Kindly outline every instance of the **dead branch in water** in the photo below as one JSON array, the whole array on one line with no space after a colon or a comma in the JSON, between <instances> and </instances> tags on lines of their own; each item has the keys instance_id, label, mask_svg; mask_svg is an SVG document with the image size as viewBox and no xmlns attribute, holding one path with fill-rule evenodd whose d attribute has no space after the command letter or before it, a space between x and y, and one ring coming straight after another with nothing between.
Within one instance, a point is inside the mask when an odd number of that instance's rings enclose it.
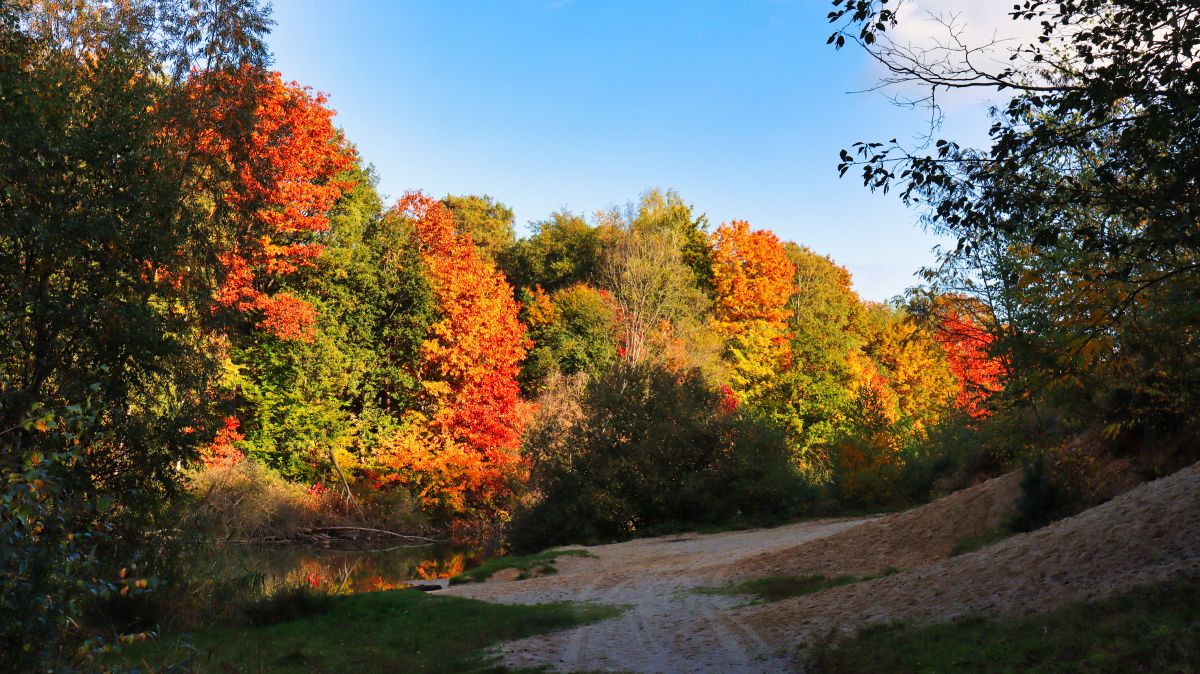
<instances>
[{"instance_id":1,"label":"dead branch in water","mask_svg":"<svg viewBox=\"0 0 1200 674\"><path fill-rule=\"evenodd\" d=\"M286 536L268 536L245 539L236 539L230 542L242 544L282 545L287 544L331 545L338 543L347 543L387 536L420 542L388 547L388 550L410 547L418 547L445 542L443 540L373 528L352 526L322 526L298 530ZM361 532L369 535L360 537L337 532Z\"/></svg>"},{"instance_id":2,"label":"dead branch in water","mask_svg":"<svg viewBox=\"0 0 1200 674\"><path fill-rule=\"evenodd\" d=\"M312 527L306 531L348 530L354 530L388 535L396 537L427 541L429 543L443 543L446 541L408 534L403 534L386 530L363 527L343 526L325 526L321 527Z\"/></svg>"}]
</instances>

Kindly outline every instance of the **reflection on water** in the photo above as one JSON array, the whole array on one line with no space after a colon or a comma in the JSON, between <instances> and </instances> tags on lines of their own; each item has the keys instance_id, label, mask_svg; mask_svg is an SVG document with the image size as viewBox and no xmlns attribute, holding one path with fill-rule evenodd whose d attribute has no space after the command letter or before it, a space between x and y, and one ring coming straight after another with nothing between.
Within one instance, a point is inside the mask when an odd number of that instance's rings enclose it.
<instances>
[{"instance_id":1,"label":"reflection on water","mask_svg":"<svg viewBox=\"0 0 1200 674\"><path fill-rule=\"evenodd\" d=\"M452 576L482 563L484 556L481 550L435 545L378 551L362 551L327 549L298 546L245 546L231 548L228 560L232 564L231 573L257 577L268 592L278 587L303 585L333 593L354 593L386 590L408 585L410 581L430 580Z\"/></svg>"}]
</instances>

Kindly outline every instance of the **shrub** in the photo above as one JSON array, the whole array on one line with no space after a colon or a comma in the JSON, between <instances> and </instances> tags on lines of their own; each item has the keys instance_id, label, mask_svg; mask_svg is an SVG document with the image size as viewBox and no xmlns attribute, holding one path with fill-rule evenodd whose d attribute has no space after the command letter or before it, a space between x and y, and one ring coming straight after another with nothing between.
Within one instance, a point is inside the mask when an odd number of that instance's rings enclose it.
<instances>
[{"instance_id":1,"label":"shrub","mask_svg":"<svg viewBox=\"0 0 1200 674\"><path fill-rule=\"evenodd\" d=\"M145 568L129 550L143 550L144 543L126 521L131 517L97 488L91 446L107 439L97 428L97 387L92 387L84 404L67 406L59 413L46 412L0 434L0 580L0 671L45 671L74 668L106 646L101 638L90 636L82 629L87 612L98 602L115 596L132 600L151 591L157 580L137 573ZM138 637L119 629L113 634L122 641Z\"/></svg>"},{"instance_id":2,"label":"shrub","mask_svg":"<svg viewBox=\"0 0 1200 674\"><path fill-rule=\"evenodd\" d=\"M749 412L738 412L722 407L720 394L707 386L698 371L676 372L654 364L622 365L590 382L584 392L579 417L555 439L539 433L528 438L530 455L540 460L533 473L539 477L541 500L516 517L509 536L516 549L531 550L565 543L623 539L652 528L675 524L714 524L732 520L771 521L795 514L812 494L794 467L781 430Z\"/></svg>"},{"instance_id":3,"label":"shrub","mask_svg":"<svg viewBox=\"0 0 1200 674\"><path fill-rule=\"evenodd\" d=\"M1017 511L1007 525L1014 531L1025 532L1040 528L1070 513L1078 500L1076 496L1056 479L1047 461L1043 456L1025 464L1021 486L1021 495L1017 503Z\"/></svg>"},{"instance_id":4,"label":"shrub","mask_svg":"<svg viewBox=\"0 0 1200 674\"><path fill-rule=\"evenodd\" d=\"M310 587L294 585L282 587L270 594L243 602L240 607L249 624L256 626L270 625L328 612L332 607L332 600L331 596Z\"/></svg>"},{"instance_id":5,"label":"shrub","mask_svg":"<svg viewBox=\"0 0 1200 674\"><path fill-rule=\"evenodd\" d=\"M76 457L72 451L45 453L8 475L0 493L3 508L0 513L0 612L6 618L0 622L0 641L8 645L0 651L0 669L6 671L35 670L63 657L69 623L81 614L82 602L91 590L99 585L94 578L98 564L91 548L108 534L100 527L79 526L82 513L68 499L69 467ZM81 586L77 588L72 579L78 579Z\"/></svg>"}]
</instances>

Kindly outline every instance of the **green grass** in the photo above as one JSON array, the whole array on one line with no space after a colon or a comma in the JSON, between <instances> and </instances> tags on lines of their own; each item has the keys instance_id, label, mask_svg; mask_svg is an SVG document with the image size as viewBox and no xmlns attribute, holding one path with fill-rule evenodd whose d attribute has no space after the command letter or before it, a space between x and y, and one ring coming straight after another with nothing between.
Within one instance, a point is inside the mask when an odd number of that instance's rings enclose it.
<instances>
[{"instance_id":1,"label":"green grass","mask_svg":"<svg viewBox=\"0 0 1200 674\"><path fill-rule=\"evenodd\" d=\"M831 674L899 672L942 674L961 672L1051 672L1073 674L1140 672L1200 672L1200 579L1148 586L1104 601L1070 606L1053 613L1006 622L976 617L918 628L903 624L870 627L851 639L838 641L813 653L814 670Z\"/></svg>"},{"instance_id":2,"label":"green grass","mask_svg":"<svg viewBox=\"0 0 1200 674\"><path fill-rule=\"evenodd\" d=\"M327 613L266 626L207 630L191 635L173 636L129 648L109 664L117 668L159 672L180 664L174 671L211 672L383 672L442 672L501 671L481 653L483 649L495 643L607 618L620 612L616 608L581 604L503 605L453 597L429 595L412 589L333 597Z\"/></svg>"},{"instance_id":3,"label":"green grass","mask_svg":"<svg viewBox=\"0 0 1200 674\"><path fill-rule=\"evenodd\" d=\"M522 556L507 556L490 559L479 566L453 577L448 581L451 585L484 581L503 569L514 568L519 571L518 580L535 576L552 574L558 572L555 563L558 557L568 556L589 557L595 556L584 550L574 549L563 550L559 549L552 549L533 554Z\"/></svg>"},{"instance_id":4,"label":"green grass","mask_svg":"<svg viewBox=\"0 0 1200 674\"><path fill-rule=\"evenodd\" d=\"M794 597L811 594L832 588L866 581L899 572L899 569L889 569L883 574L872 576L855 576L847 575L831 578L821 575L789 576L771 576L715 588L698 588L696 592L707 594L736 595L752 595L762 602L772 602Z\"/></svg>"},{"instance_id":5,"label":"green grass","mask_svg":"<svg viewBox=\"0 0 1200 674\"><path fill-rule=\"evenodd\" d=\"M955 556L972 552L984 548L1013 536L1014 532L1008 528L1002 527L996 529L968 536L958 541L949 556Z\"/></svg>"}]
</instances>

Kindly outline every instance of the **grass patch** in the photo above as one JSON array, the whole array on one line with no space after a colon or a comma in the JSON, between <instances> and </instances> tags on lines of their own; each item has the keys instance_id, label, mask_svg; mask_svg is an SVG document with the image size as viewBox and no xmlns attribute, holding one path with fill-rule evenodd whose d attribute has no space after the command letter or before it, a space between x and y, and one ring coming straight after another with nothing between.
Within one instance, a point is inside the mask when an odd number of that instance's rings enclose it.
<instances>
[{"instance_id":1,"label":"grass patch","mask_svg":"<svg viewBox=\"0 0 1200 674\"><path fill-rule=\"evenodd\" d=\"M517 578L519 580L537 576L555 574L557 570L555 563L557 558L565 556L590 557L595 556L585 550L573 549L552 549L533 554L522 556L507 556L490 559L479 566L448 579L451 585L485 581L497 572L506 569L513 568L519 571Z\"/></svg>"},{"instance_id":2,"label":"grass patch","mask_svg":"<svg viewBox=\"0 0 1200 674\"><path fill-rule=\"evenodd\" d=\"M831 588L863 582L899 572L901 570L892 568L879 575L869 576L857 576L845 575L832 578L822 575L788 576L771 576L715 588L700 588L694 591L704 594L735 595L751 595L761 602L772 602L819 592Z\"/></svg>"},{"instance_id":3,"label":"grass patch","mask_svg":"<svg viewBox=\"0 0 1200 674\"><path fill-rule=\"evenodd\" d=\"M333 607L333 596L304 586L292 586L280 590L268 596L244 602L239 607L250 625L258 626L270 625L328 612Z\"/></svg>"},{"instance_id":4,"label":"grass patch","mask_svg":"<svg viewBox=\"0 0 1200 674\"><path fill-rule=\"evenodd\" d=\"M1011 621L1000 621L977 617L917 628L904 624L869 627L854 638L838 640L812 654L815 671L833 674L849 673L916 672L1052 672L1077 674L1108 672L1200 672L1200 579L1147 586L1104 601L1073 605L1053 613Z\"/></svg>"},{"instance_id":5,"label":"grass patch","mask_svg":"<svg viewBox=\"0 0 1200 674\"><path fill-rule=\"evenodd\" d=\"M952 550L949 556L955 556L968 553L973 552L1004 540L1014 535L1013 531L1005 527L1001 527L996 529L976 534L970 535L958 541Z\"/></svg>"},{"instance_id":6,"label":"grass patch","mask_svg":"<svg viewBox=\"0 0 1200 674\"><path fill-rule=\"evenodd\" d=\"M433 596L410 589L333 597L327 613L266 626L214 629L190 635L172 636L130 647L108 664L120 669L163 671L170 669L198 672L370 672L383 671L436 673L440 672L501 671L483 657L481 650L499 641L520 638L610 617L620 612L614 607L564 603L533 605L503 605L446 596Z\"/></svg>"}]
</instances>

